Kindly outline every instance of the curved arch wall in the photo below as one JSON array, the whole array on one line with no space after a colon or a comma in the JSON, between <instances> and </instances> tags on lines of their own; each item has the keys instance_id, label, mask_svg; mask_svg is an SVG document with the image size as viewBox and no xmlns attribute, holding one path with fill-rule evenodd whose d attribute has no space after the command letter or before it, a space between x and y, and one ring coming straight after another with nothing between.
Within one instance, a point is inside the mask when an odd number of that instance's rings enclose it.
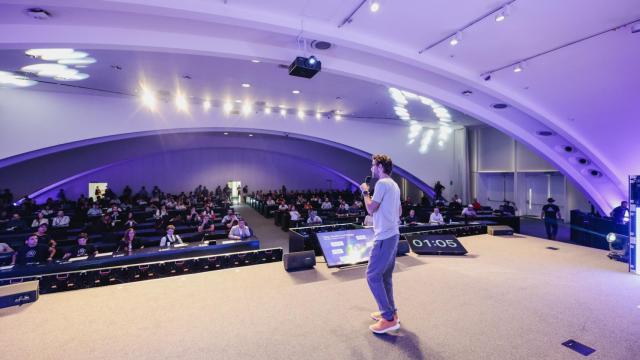
<instances>
[{"instance_id":1,"label":"curved arch wall","mask_svg":"<svg viewBox=\"0 0 640 360\"><path fill-rule=\"evenodd\" d=\"M22 189L28 193L61 181L71 176L132 157L147 155L155 151L169 151L195 147L254 147L291 154L323 165L359 182L369 171L370 164L367 153L388 153L403 172L398 172L428 192L424 184L433 184L437 180L453 184L448 189L466 197L468 173L466 166L466 130L457 130L445 145L426 154L420 154L415 147L407 146L407 127L399 124L361 121L300 119L291 116L283 118L277 115L223 116L217 110L205 115L195 111L190 115L177 113L171 104L162 104L157 112L152 113L140 107L136 99L104 96L77 95L41 92L1 91L0 118L7 119L2 136L0 185ZM140 134L174 132L188 135L155 137L152 143L146 144L135 140ZM242 133L243 137L221 139L222 131ZM247 133L266 134L249 138ZM123 138L114 143L108 137ZM272 142L274 137L285 143ZM296 146L286 150L294 141ZM91 152L85 146L92 146Z\"/></svg>"}]
</instances>

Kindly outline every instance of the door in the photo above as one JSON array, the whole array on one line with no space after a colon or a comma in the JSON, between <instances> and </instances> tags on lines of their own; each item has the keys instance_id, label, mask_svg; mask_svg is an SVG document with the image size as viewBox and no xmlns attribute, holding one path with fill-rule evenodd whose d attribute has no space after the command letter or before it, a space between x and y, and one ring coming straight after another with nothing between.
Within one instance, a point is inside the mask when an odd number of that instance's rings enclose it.
<instances>
[{"instance_id":1,"label":"door","mask_svg":"<svg viewBox=\"0 0 640 360\"><path fill-rule=\"evenodd\" d=\"M241 181L233 180L232 181L228 181L227 185L231 188L231 197L230 201L234 204L239 204L241 201Z\"/></svg>"},{"instance_id":2,"label":"door","mask_svg":"<svg viewBox=\"0 0 640 360\"><path fill-rule=\"evenodd\" d=\"M98 194L102 197L104 197L105 192L108 187L108 183L104 182L92 182L88 184L88 197L92 198L95 201Z\"/></svg>"}]
</instances>

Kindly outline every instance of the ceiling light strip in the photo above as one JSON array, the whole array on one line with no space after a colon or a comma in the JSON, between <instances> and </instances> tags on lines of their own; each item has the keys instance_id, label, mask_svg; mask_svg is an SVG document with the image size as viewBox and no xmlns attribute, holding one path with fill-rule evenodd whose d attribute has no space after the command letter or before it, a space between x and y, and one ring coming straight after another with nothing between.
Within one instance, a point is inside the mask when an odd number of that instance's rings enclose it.
<instances>
[{"instance_id":1,"label":"ceiling light strip","mask_svg":"<svg viewBox=\"0 0 640 360\"><path fill-rule=\"evenodd\" d=\"M518 0L511 0L507 2L477 18L463 27L458 29L445 37L421 49L418 53L421 54L442 43L450 39L454 38L457 34L462 32L467 29L479 22L491 16L497 12L503 10L505 6L509 6Z\"/></svg>"},{"instance_id":2,"label":"ceiling light strip","mask_svg":"<svg viewBox=\"0 0 640 360\"><path fill-rule=\"evenodd\" d=\"M505 69L514 67L528 61L539 57L559 50L584 41L597 37L604 34L624 28L633 24L640 21L640 17L636 19L625 23L602 31L570 42L564 44L528 57L491 70L484 72L479 76L483 77Z\"/></svg>"}]
</instances>

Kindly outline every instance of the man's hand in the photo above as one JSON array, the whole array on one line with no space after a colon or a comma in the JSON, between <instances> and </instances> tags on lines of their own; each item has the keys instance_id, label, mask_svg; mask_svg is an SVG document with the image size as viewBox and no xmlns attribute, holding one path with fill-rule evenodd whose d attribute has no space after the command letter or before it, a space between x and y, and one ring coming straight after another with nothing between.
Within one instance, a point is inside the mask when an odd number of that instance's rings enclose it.
<instances>
[{"instance_id":1,"label":"man's hand","mask_svg":"<svg viewBox=\"0 0 640 360\"><path fill-rule=\"evenodd\" d=\"M369 185L366 183L362 183L360 186L361 191L364 192L366 191L367 193L369 190Z\"/></svg>"}]
</instances>

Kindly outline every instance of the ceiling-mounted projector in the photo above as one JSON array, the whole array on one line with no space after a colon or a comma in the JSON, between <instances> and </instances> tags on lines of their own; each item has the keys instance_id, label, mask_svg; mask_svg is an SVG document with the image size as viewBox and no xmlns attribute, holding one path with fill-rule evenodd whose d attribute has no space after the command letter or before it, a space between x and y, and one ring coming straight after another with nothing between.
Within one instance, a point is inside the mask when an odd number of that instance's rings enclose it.
<instances>
[{"instance_id":1,"label":"ceiling-mounted projector","mask_svg":"<svg viewBox=\"0 0 640 360\"><path fill-rule=\"evenodd\" d=\"M308 58L299 56L290 64L289 69L289 75L294 76L307 78L311 78L318 73L321 69L321 62L314 57L313 55Z\"/></svg>"}]
</instances>

